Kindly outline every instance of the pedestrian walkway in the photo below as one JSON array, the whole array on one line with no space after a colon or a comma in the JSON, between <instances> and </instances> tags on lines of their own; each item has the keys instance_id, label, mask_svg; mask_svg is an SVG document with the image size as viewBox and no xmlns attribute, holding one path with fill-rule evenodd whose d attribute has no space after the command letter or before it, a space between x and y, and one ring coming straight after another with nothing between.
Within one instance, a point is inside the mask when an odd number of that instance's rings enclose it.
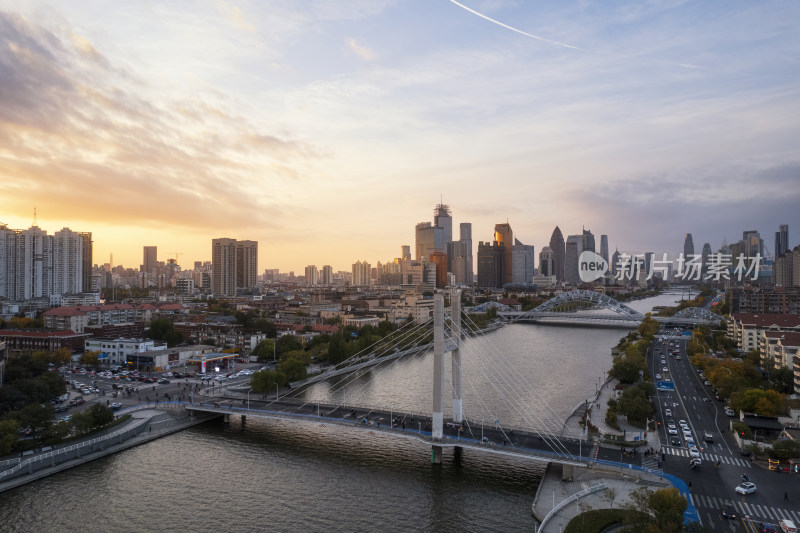
<instances>
[{"instance_id":1,"label":"pedestrian walkway","mask_svg":"<svg viewBox=\"0 0 800 533\"><path fill-rule=\"evenodd\" d=\"M656 476L640 473L636 477L610 473L575 469L573 481L561 481L562 467L555 463L550 463L542 480L532 507L533 515L541 521L559 504L581 491L585 490L589 493L581 497L575 502L560 508L549 517L545 528L539 531L542 533L563 531L571 519L589 509L618 508L631 502L630 493L637 488L646 486L652 490L669 487L670 483ZM592 491L586 490L604 485L601 490Z\"/></svg>"},{"instance_id":2,"label":"pedestrian walkway","mask_svg":"<svg viewBox=\"0 0 800 533\"><path fill-rule=\"evenodd\" d=\"M718 461L723 465L731 465L743 468L752 468L752 464L749 460L731 456L705 453L701 453L700 456L703 461L711 463L715 463ZM687 449L674 447L663 447L662 450L667 454L689 458L690 455Z\"/></svg>"},{"instance_id":3,"label":"pedestrian walkway","mask_svg":"<svg viewBox=\"0 0 800 533\"><path fill-rule=\"evenodd\" d=\"M782 519L790 519L796 523L800 523L800 510L790 510L777 507L751 503L746 501L742 501L703 495L691 494L696 506L701 509L709 509L721 512L724 507L730 507L734 509L741 518L746 516L751 520L770 522L776 522Z\"/></svg>"}]
</instances>

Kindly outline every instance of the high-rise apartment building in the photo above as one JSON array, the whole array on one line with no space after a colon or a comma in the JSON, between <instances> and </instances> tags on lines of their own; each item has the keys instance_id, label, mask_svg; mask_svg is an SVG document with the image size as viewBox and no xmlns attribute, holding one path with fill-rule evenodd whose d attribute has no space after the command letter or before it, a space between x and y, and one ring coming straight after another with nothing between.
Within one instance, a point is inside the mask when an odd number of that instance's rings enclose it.
<instances>
[{"instance_id":1,"label":"high-rise apartment building","mask_svg":"<svg viewBox=\"0 0 800 533\"><path fill-rule=\"evenodd\" d=\"M65 227L52 237L36 225L26 230L13 230L2 224L0 228L0 297L13 301L25 301L34 298L48 297L55 294L74 294L91 290L91 267L87 274L84 270L87 264L91 262L91 233L77 233Z\"/></svg>"},{"instance_id":2,"label":"high-rise apartment building","mask_svg":"<svg viewBox=\"0 0 800 533\"><path fill-rule=\"evenodd\" d=\"M255 241L245 240L241 241L237 240L235 244L236 254L236 289L248 290L257 286L258 243Z\"/></svg>"},{"instance_id":3,"label":"high-rise apartment building","mask_svg":"<svg viewBox=\"0 0 800 533\"><path fill-rule=\"evenodd\" d=\"M512 250L512 283L517 284L528 284L532 283L535 269L535 253L533 245L525 245L516 238Z\"/></svg>"},{"instance_id":4,"label":"high-rise apartment building","mask_svg":"<svg viewBox=\"0 0 800 533\"><path fill-rule=\"evenodd\" d=\"M311 286L315 286L319 284L319 272L318 268L314 265L310 265L305 267L305 279L306 285Z\"/></svg>"},{"instance_id":5,"label":"high-rise apartment building","mask_svg":"<svg viewBox=\"0 0 800 533\"><path fill-rule=\"evenodd\" d=\"M495 225L494 239L504 250L505 255L504 262L505 271L504 284L509 283L513 283L513 232L509 223L505 223Z\"/></svg>"},{"instance_id":6,"label":"high-rise apartment building","mask_svg":"<svg viewBox=\"0 0 800 533\"><path fill-rule=\"evenodd\" d=\"M549 242L549 246L553 252L554 256L554 271L553 275L556 275L556 279L560 281L564 279L565 271L565 242L560 228L556 226L552 234Z\"/></svg>"},{"instance_id":7,"label":"high-rise apartment building","mask_svg":"<svg viewBox=\"0 0 800 533\"><path fill-rule=\"evenodd\" d=\"M212 291L215 295L225 297L234 297L236 293L236 240L228 238L218 238L212 240Z\"/></svg>"},{"instance_id":8,"label":"high-rise apartment building","mask_svg":"<svg viewBox=\"0 0 800 533\"><path fill-rule=\"evenodd\" d=\"M539 276L554 276L555 266L555 260L553 250L548 246L544 246L540 252L539 257Z\"/></svg>"},{"instance_id":9,"label":"high-rise apartment building","mask_svg":"<svg viewBox=\"0 0 800 533\"><path fill-rule=\"evenodd\" d=\"M63 229L55 233L52 239L52 294L77 294L82 292L83 276L83 248L84 240L81 235L64 227Z\"/></svg>"},{"instance_id":10,"label":"high-rise apartment building","mask_svg":"<svg viewBox=\"0 0 800 533\"><path fill-rule=\"evenodd\" d=\"M82 240L82 257L83 261L82 272L82 280L80 292L92 292L92 278L93 256L93 247L92 232L78 232L78 234Z\"/></svg>"},{"instance_id":11,"label":"high-rise apartment building","mask_svg":"<svg viewBox=\"0 0 800 533\"><path fill-rule=\"evenodd\" d=\"M333 285L333 271L331 265L324 265L321 272L320 281L321 285Z\"/></svg>"},{"instance_id":12,"label":"high-rise apartment building","mask_svg":"<svg viewBox=\"0 0 800 533\"><path fill-rule=\"evenodd\" d=\"M153 274L157 260L157 246L143 246L143 256L142 271L149 274Z\"/></svg>"},{"instance_id":13,"label":"high-rise apartment building","mask_svg":"<svg viewBox=\"0 0 800 533\"><path fill-rule=\"evenodd\" d=\"M372 269L370 264L365 261L358 261L352 265L352 286L367 286L371 285L370 278L371 280L371 273Z\"/></svg>"}]
</instances>

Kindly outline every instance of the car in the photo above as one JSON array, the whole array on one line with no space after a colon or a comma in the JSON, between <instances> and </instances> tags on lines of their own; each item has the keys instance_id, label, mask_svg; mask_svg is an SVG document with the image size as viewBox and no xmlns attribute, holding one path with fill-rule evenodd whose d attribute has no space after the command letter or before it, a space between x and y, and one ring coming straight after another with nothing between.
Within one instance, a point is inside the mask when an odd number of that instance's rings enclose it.
<instances>
[{"instance_id":1,"label":"car","mask_svg":"<svg viewBox=\"0 0 800 533\"><path fill-rule=\"evenodd\" d=\"M661 359L661 364L664 365L666 364L666 359L664 358Z\"/></svg>"},{"instance_id":2,"label":"car","mask_svg":"<svg viewBox=\"0 0 800 533\"><path fill-rule=\"evenodd\" d=\"M754 493L756 492L756 485L751 482L743 482L735 488L735 492L742 495Z\"/></svg>"},{"instance_id":3,"label":"car","mask_svg":"<svg viewBox=\"0 0 800 533\"><path fill-rule=\"evenodd\" d=\"M665 411L665 416L669 417L673 417L671 409L667 408Z\"/></svg>"},{"instance_id":4,"label":"car","mask_svg":"<svg viewBox=\"0 0 800 533\"><path fill-rule=\"evenodd\" d=\"M742 450L741 453L742 456L747 457L752 457L752 452L748 450Z\"/></svg>"},{"instance_id":5,"label":"car","mask_svg":"<svg viewBox=\"0 0 800 533\"><path fill-rule=\"evenodd\" d=\"M704 433L704 441L709 443L714 442L714 439L712 434L708 433Z\"/></svg>"},{"instance_id":6,"label":"car","mask_svg":"<svg viewBox=\"0 0 800 533\"><path fill-rule=\"evenodd\" d=\"M227 378L227 377L222 375L214 377L216 378L213 379L218 382L222 382L228 379Z\"/></svg>"},{"instance_id":7,"label":"car","mask_svg":"<svg viewBox=\"0 0 800 533\"><path fill-rule=\"evenodd\" d=\"M679 446L681 445L681 441L680 437L676 436L672 436L674 437L671 437L671 444L675 446Z\"/></svg>"},{"instance_id":8,"label":"car","mask_svg":"<svg viewBox=\"0 0 800 533\"><path fill-rule=\"evenodd\" d=\"M704 383L704 385L709 386L711 385L711 382L707 380L705 380Z\"/></svg>"},{"instance_id":9,"label":"car","mask_svg":"<svg viewBox=\"0 0 800 533\"><path fill-rule=\"evenodd\" d=\"M696 446L696 444L694 440L691 436L687 436L689 437L685 437L687 446L690 447Z\"/></svg>"},{"instance_id":10,"label":"car","mask_svg":"<svg viewBox=\"0 0 800 533\"><path fill-rule=\"evenodd\" d=\"M656 376L656 380L660 380L662 379L662 375L659 373L657 373Z\"/></svg>"},{"instance_id":11,"label":"car","mask_svg":"<svg viewBox=\"0 0 800 533\"><path fill-rule=\"evenodd\" d=\"M797 533L797 528L795 524L792 520L786 519L781 519L779 522L779 526L784 533Z\"/></svg>"},{"instance_id":12,"label":"car","mask_svg":"<svg viewBox=\"0 0 800 533\"><path fill-rule=\"evenodd\" d=\"M729 505L725 505L722 510L722 516L727 519L736 519L736 513L733 507Z\"/></svg>"},{"instance_id":13,"label":"car","mask_svg":"<svg viewBox=\"0 0 800 533\"><path fill-rule=\"evenodd\" d=\"M674 421L672 420L671 419L668 423L668 427L671 429L676 429L676 425Z\"/></svg>"},{"instance_id":14,"label":"car","mask_svg":"<svg viewBox=\"0 0 800 533\"><path fill-rule=\"evenodd\" d=\"M670 377L665 377L664 380L666 382L670 382L672 381Z\"/></svg>"},{"instance_id":15,"label":"car","mask_svg":"<svg viewBox=\"0 0 800 533\"><path fill-rule=\"evenodd\" d=\"M202 375L200 378L201 381L209 381L214 378L211 377L213 376L207 375Z\"/></svg>"},{"instance_id":16,"label":"car","mask_svg":"<svg viewBox=\"0 0 800 533\"><path fill-rule=\"evenodd\" d=\"M72 416L73 415L66 415L60 420L67 422L71 420Z\"/></svg>"},{"instance_id":17,"label":"car","mask_svg":"<svg viewBox=\"0 0 800 533\"><path fill-rule=\"evenodd\" d=\"M677 436L678 434L678 432L676 428L668 428L668 434Z\"/></svg>"},{"instance_id":18,"label":"car","mask_svg":"<svg viewBox=\"0 0 800 533\"><path fill-rule=\"evenodd\" d=\"M122 404L118 402L117 402L110 404L111 409L115 411L118 410L119 410L122 408Z\"/></svg>"},{"instance_id":19,"label":"car","mask_svg":"<svg viewBox=\"0 0 800 533\"><path fill-rule=\"evenodd\" d=\"M677 355L676 358L676 360L680 360L682 359L680 355Z\"/></svg>"},{"instance_id":20,"label":"car","mask_svg":"<svg viewBox=\"0 0 800 533\"><path fill-rule=\"evenodd\" d=\"M170 380L165 378L162 378L157 380L157 383L162 384L169 384L170 382Z\"/></svg>"},{"instance_id":21,"label":"car","mask_svg":"<svg viewBox=\"0 0 800 533\"><path fill-rule=\"evenodd\" d=\"M762 523L761 522L759 531L763 533L776 533L775 529L771 524L767 523Z\"/></svg>"},{"instance_id":22,"label":"car","mask_svg":"<svg viewBox=\"0 0 800 533\"><path fill-rule=\"evenodd\" d=\"M63 405L59 405L56 409L57 412L63 412L67 411L70 407L70 405L68 404L61 404Z\"/></svg>"},{"instance_id":23,"label":"car","mask_svg":"<svg viewBox=\"0 0 800 533\"><path fill-rule=\"evenodd\" d=\"M678 425L682 428L688 428L688 425L686 421L682 419L680 421L679 419Z\"/></svg>"},{"instance_id":24,"label":"car","mask_svg":"<svg viewBox=\"0 0 800 533\"><path fill-rule=\"evenodd\" d=\"M689 448L689 452L690 456L694 458L698 458L700 457L700 453L696 446L692 446L690 447Z\"/></svg>"}]
</instances>

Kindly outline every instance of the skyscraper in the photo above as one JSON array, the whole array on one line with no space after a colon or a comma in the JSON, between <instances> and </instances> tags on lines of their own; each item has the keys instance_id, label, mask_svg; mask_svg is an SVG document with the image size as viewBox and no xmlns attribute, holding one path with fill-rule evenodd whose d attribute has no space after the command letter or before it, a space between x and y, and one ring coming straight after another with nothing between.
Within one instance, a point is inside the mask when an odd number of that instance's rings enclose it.
<instances>
[{"instance_id":1,"label":"skyscraper","mask_svg":"<svg viewBox=\"0 0 800 533\"><path fill-rule=\"evenodd\" d=\"M443 239L443 243L451 242L453 240L452 225L452 216L449 206L442 204L437 204L434 210L434 226L442 227L443 233L442 237Z\"/></svg>"},{"instance_id":2,"label":"skyscraper","mask_svg":"<svg viewBox=\"0 0 800 533\"><path fill-rule=\"evenodd\" d=\"M754 257L758 254L764 257L763 248L763 242L758 231L754 230L747 231L744 231L742 241L744 257Z\"/></svg>"},{"instance_id":3,"label":"skyscraper","mask_svg":"<svg viewBox=\"0 0 800 533\"><path fill-rule=\"evenodd\" d=\"M494 239L498 244L504 248L504 266L505 270L504 283L513 283L513 232L509 223L502 223L495 225Z\"/></svg>"},{"instance_id":4,"label":"skyscraper","mask_svg":"<svg viewBox=\"0 0 800 533\"><path fill-rule=\"evenodd\" d=\"M544 246L540 252L539 257L539 275L544 276L554 276L555 267L554 260L554 254L552 250L549 246Z\"/></svg>"},{"instance_id":5,"label":"skyscraper","mask_svg":"<svg viewBox=\"0 0 800 533\"><path fill-rule=\"evenodd\" d=\"M788 224L781 224L779 227L779 231L775 233L775 250L774 257L776 258L783 254L789 250L788 237Z\"/></svg>"},{"instance_id":6,"label":"skyscraper","mask_svg":"<svg viewBox=\"0 0 800 533\"><path fill-rule=\"evenodd\" d=\"M402 245L401 248L401 256L400 258L402 261L411 260L410 246L408 245Z\"/></svg>"},{"instance_id":7,"label":"skyscraper","mask_svg":"<svg viewBox=\"0 0 800 533\"><path fill-rule=\"evenodd\" d=\"M596 248L595 247L595 240L594 236L590 230L583 229L582 234L582 251L588 251L595 252Z\"/></svg>"},{"instance_id":8,"label":"skyscraper","mask_svg":"<svg viewBox=\"0 0 800 533\"><path fill-rule=\"evenodd\" d=\"M605 259L606 263L609 263L609 253L608 240L608 236L604 234L601 234L601 248L600 255Z\"/></svg>"},{"instance_id":9,"label":"skyscraper","mask_svg":"<svg viewBox=\"0 0 800 533\"><path fill-rule=\"evenodd\" d=\"M533 245L525 245L516 238L512 250L512 283L517 284L528 284L532 283L535 267L535 253Z\"/></svg>"},{"instance_id":10,"label":"skyscraper","mask_svg":"<svg viewBox=\"0 0 800 533\"><path fill-rule=\"evenodd\" d=\"M460 223L460 241L463 245L463 252L465 260L464 269L465 278L464 283L471 285L474 281L473 249L472 242L472 227L471 223Z\"/></svg>"},{"instance_id":11,"label":"skyscraper","mask_svg":"<svg viewBox=\"0 0 800 533\"><path fill-rule=\"evenodd\" d=\"M583 250L582 248L584 239L582 235L570 235L567 239L565 247L564 270L564 279L573 286L580 285L579 268L579 257Z\"/></svg>"},{"instance_id":12,"label":"skyscraper","mask_svg":"<svg viewBox=\"0 0 800 533\"><path fill-rule=\"evenodd\" d=\"M445 251L444 231L442 227L438 226L433 226L428 222L424 222L416 225L416 260L421 261L428 261L433 251Z\"/></svg>"},{"instance_id":13,"label":"skyscraper","mask_svg":"<svg viewBox=\"0 0 800 533\"><path fill-rule=\"evenodd\" d=\"M484 242L480 241L478 245L478 263L477 282L479 287L486 288L501 288L505 282L505 247L501 246L497 241L491 242Z\"/></svg>"},{"instance_id":14,"label":"skyscraper","mask_svg":"<svg viewBox=\"0 0 800 533\"><path fill-rule=\"evenodd\" d=\"M694 254L694 247L692 235L691 233L687 233L685 237L684 246L684 250L683 252L685 261L689 261Z\"/></svg>"},{"instance_id":15,"label":"skyscraper","mask_svg":"<svg viewBox=\"0 0 800 533\"><path fill-rule=\"evenodd\" d=\"M305 268L305 279L306 285L311 286L318 285L319 281L319 273L318 268L314 265L310 265Z\"/></svg>"},{"instance_id":16,"label":"skyscraper","mask_svg":"<svg viewBox=\"0 0 800 533\"><path fill-rule=\"evenodd\" d=\"M565 243L560 227L556 226L550 238L549 245L554 255L554 271L553 275L556 275L556 279L560 281L564 279Z\"/></svg>"},{"instance_id":17,"label":"skyscraper","mask_svg":"<svg viewBox=\"0 0 800 533\"><path fill-rule=\"evenodd\" d=\"M142 266L143 272L153 274L154 268L157 261L157 246L143 246L143 261Z\"/></svg>"}]
</instances>

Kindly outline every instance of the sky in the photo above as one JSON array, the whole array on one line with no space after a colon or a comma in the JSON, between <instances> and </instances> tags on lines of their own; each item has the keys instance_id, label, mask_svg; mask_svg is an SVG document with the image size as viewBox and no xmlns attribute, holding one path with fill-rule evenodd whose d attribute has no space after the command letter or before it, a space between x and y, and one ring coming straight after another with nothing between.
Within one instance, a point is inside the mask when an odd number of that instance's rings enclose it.
<instances>
[{"instance_id":1,"label":"sky","mask_svg":"<svg viewBox=\"0 0 800 533\"><path fill-rule=\"evenodd\" d=\"M582 1L431 0L117 1L90 0L51 2L0 0L0 222L19 229L31 227L35 207L39 226L52 234L63 227L94 233L94 260L139 268L143 245L158 245L159 260L177 257L184 267L211 258L211 238L224 237L259 241L259 267L301 272L307 264L346 270L357 260L391 262L403 244L414 245L414 224L432 220L434 206L441 201L452 207L453 223L472 222L473 243L492 240L494 224L509 222L517 239L541 250L558 224L565 236L588 228L597 236L608 233L611 250L681 252L685 233L692 232L696 248L740 240L743 230L758 229L771 251L779 224L789 224L790 245L800 243L800 1L693 2L680 0Z\"/></svg>"}]
</instances>

